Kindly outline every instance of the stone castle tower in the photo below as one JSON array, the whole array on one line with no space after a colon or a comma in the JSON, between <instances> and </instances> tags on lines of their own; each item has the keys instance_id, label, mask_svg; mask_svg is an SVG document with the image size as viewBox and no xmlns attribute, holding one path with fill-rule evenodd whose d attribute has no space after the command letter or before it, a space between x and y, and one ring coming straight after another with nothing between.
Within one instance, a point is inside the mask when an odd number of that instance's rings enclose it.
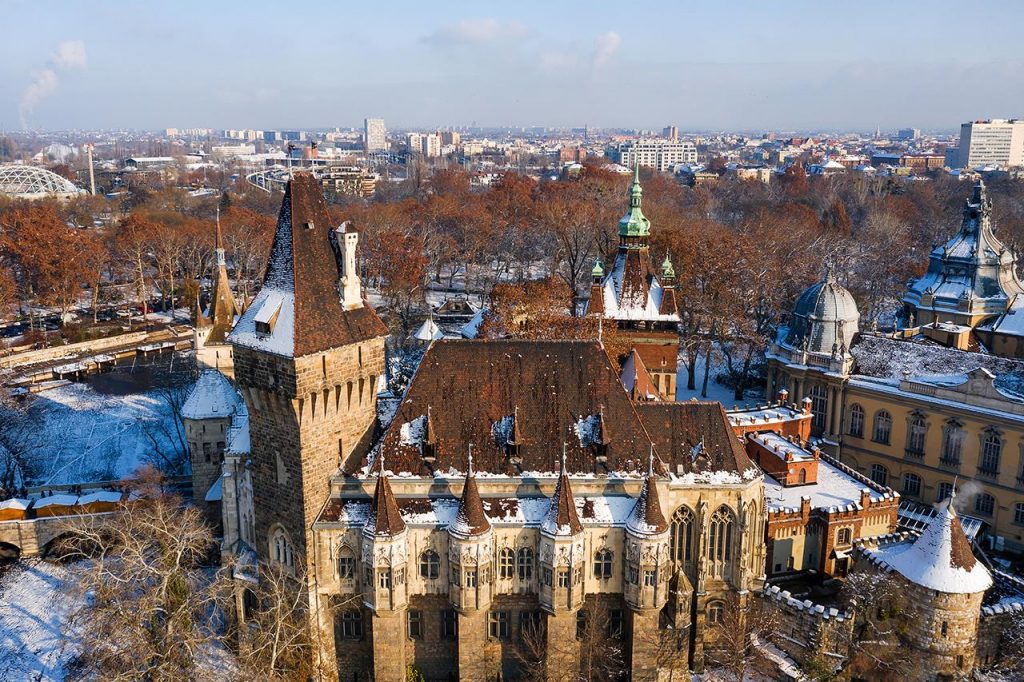
<instances>
[{"instance_id":1,"label":"stone castle tower","mask_svg":"<svg viewBox=\"0 0 1024 682\"><path fill-rule=\"evenodd\" d=\"M313 575L312 522L328 495L330 478L364 439L370 438L375 419L376 384L384 371L384 339L388 330L373 310L362 299L355 264L356 232L332 224L322 192L313 176L297 172L286 188L262 288L227 339L233 348L235 377L247 405L250 422L255 549L260 559L276 562L297 575Z\"/></svg>"}]
</instances>

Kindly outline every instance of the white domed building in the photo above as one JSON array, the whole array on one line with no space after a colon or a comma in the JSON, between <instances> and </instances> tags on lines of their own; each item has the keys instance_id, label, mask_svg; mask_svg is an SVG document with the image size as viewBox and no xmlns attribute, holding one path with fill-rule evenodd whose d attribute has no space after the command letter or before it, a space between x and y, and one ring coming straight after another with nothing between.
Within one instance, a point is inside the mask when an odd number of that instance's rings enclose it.
<instances>
[{"instance_id":1,"label":"white domed building","mask_svg":"<svg viewBox=\"0 0 1024 682\"><path fill-rule=\"evenodd\" d=\"M48 170L38 167L19 164L2 164L0 168L0 195L23 199L34 199L49 198L68 199L76 197L84 192L67 179Z\"/></svg>"},{"instance_id":2,"label":"white domed building","mask_svg":"<svg viewBox=\"0 0 1024 682\"><path fill-rule=\"evenodd\" d=\"M810 400L813 413L812 431L816 435L836 434L840 427L842 377L852 371L853 357L850 352L859 331L860 314L853 296L836 278L830 267L822 279L803 292L796 302L788 327L782 327L767 354L769 365L769 394L774 395L784 388L795 403Z\"/></svg>"}]
</instances>

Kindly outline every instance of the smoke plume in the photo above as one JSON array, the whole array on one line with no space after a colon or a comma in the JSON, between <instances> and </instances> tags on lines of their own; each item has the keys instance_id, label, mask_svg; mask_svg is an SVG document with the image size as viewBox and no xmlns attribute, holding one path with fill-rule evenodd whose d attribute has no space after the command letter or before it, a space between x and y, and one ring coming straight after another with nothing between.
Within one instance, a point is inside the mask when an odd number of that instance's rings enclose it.
<instances>
[{"instance_id":1,"label":"smoke plume","mask_svg":"<svg viewBox=\"0 0 1024 682\"><path fill-rule=\"evenodd\" d=\"M61 74L71 70L84 70L88 66L84 41L79 40L62 42L50 56L45 67L32 72L32 81L26 88L22 94L19 106L19 112L22 128L27 129L30 117L36 107L42 100L51 95L58 89Z\"/></svg>"}]
</instances>

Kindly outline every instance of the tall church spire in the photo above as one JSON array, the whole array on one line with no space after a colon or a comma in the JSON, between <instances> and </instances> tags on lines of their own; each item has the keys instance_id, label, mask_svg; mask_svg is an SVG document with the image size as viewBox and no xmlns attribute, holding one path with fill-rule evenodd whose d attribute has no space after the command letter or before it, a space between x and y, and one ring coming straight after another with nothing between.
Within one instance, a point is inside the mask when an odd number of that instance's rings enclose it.
<instances>
[{"instance_id":1,"label":"tall church spire","mask_svg":"<svg viewBox=\"0 0 1024 682\"><path fill-rule=\"evenodd\" d=\"M619 222L619 232L620 238L637 237L648 237L650 232L650 221L644 216L641 208L642 198L642 189L639 176L639 162L637 162L630 192L630 209Z\"/></svg>"}]
</instances>

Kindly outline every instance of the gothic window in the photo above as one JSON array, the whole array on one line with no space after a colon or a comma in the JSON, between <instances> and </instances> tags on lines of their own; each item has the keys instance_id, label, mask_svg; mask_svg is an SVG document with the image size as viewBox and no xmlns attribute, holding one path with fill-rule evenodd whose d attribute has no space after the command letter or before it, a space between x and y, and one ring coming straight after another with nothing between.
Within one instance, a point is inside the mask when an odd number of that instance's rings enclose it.
<instances>
[{"instance_id":1,"label":"gothic window","mask_svg":"<svg viewBox=\"0 0 1024 682\"><path fill-rule=\"evenodd\" d=\"M362 613L356 609L350 609L342 612L340 619L341 623L340 632L342 639L361 639L363 635Z\"/></svg>"},{"instance_id":2,"label":"gothic window","mask_svg":"<svg viewBox=\"0 0 1024 682\"><path fill-rule=\"evenodd\" d=\"M594 563L594 576L599 579L608 579L612 577L613 569L612 561L613 557L612 552L608 549L601 549L596 553Z\"/></svg>"},{"instance_id":3,"label":"gothic window","mask_svg":"<svg viewBox=\"0 0 1024 682\"><path fill-rule=\"evenodd\" d=\"M491 611L489 614L489 637L496 639L507 639L509 636L509 611Z\"/></svg>"},{"instance_id":4,"label":"gothic window","mask_svg":"<svg viewBox=\"0 0 1024 682\"><path fill-rule=\"evenodd\" d=\"M422 618L423 612L419 610L409 610L407 618L408 622L408 637L412 639L422 639L423 635Z\"/></svg>"},{"instance_id":5,"label":"gothic window","mask_svg":"<svg viewBox=\"0 0 1024 682\"><path fill-rule=\"evenodd\" d=\"M381 589L391 590L391 573L390 569L386 568L378 571L378 587Z\"/></svg>"},{"instance_id":6,"label":"gothic window","mask_svg":"<svg viewBox=\"0 0 1024 682\"><path fill-rule=\"evenodd\" d=\"M945 425L943 429L943 441L941 459L944 463L955 466L960 464L963 440L964 440L964 431L961 424L956 419L951 419Z\"/></svg>"},{"instance_id":7,"label":"gothic window","mask_svg":"<svg viewBox=\"0 0 1024 682\"><path fill-rule=\"evenodd\" d=\"M940 502L945 500L952 495L953 488L953 484L949 482L943 482L938 485L937 492L936 501Z\"/></svg>"},{"instance_id":8,"label":"gothic window","mask_svg":"<svg viewBox=\"0 0 1024 682\"><path fill-rule=\"evenodd\" d=\"M920 497L922 478L916 474L911 473L906 473L903 477L903 494L912 497Z\"/></svg>"},{"instance_id":9,"label":"gothic window","mask_svg":"<svg viewBox=\"0 0 1024 682\"><path fill-rule=\"evenodd\" d=\"M708 603L706 609L706 620L709 625L720 625L723 621L725 605L723 601L717 600Z\"/></svg>"},{"instance_id":10,"label":"gothic window","mask_svg":"<svg viewBox=\"0 0 1024 682\"><path fill-rule=\"evenodd\" d=\"M656 583L656 572L653 570L645 570L643 573L643 587L654 587Z\"/></svg>"},{"instance_id":11,"label":"gothic window","mask_svg":"<svg viewBox=\"0 0 1024 682\"><path fill-rule=\"evenodd\" d=\"M542 584L548 587L552 586L553 573L551 568L542 565L541 570L541 578Z\"/></svg>"},{"instance_id":12,"label":"gothic window","mask_svg":"<svg viewBox=\"0 0 1024 682\"><path fill-rule=\"evenodd\" d=\"M806 484L807 472L805 468L800 468L798 475L798 484Z\"/></svg>"},{"instance_id":13,"label":"gothic window","mask_svg":"<svg viewBox=\"0 0 1024 682\"><path fill-rule=\"evenodd\" d=\"M458 630L457 623L458 623L457 612L452 609L446 609L441 612L441 636L445 639L456 639Z\"/></svg>"},{"instance_id":14,"label":"gothic window","mask_svg":"<svg viewBox=\"0 0 1024 682\"><path fill-rule=\"evenodd\" d=\"M450 563L450 581L453 585L457 586L461 586L461 573L458 566L454 563Z\"/></svg>"},{"instance_id":15,"label":"gothic window","mask_svg":"<svg viewBox=\"0 0 1024 682\"><path fill-rule=\"evenodd\" d=\"M210 442L203 442L202 446L205 462L211 462L212 445Z\"/></svg>"},{"instance_id":16,"label":"gothic window","mask_svg":"<svg viewBox=\"0 0 1024 682\"><path fill-rule=\"evenodd\" d=\"M863 434L865 419L865 413L863 408L858 404L854 403L851 407L850 412L849 435L858 438L863 438Z\"/></svg>"},{"instance_id":17,"label":"gothic window","mask_svg":"<svg viewBox=\"0 0 1024 682\"><path fill-rule=\"evenodd\" d=\"M517 567L519 579L524 581L531 580L532 576L534 555L532 548L522 548L518 550L517 561ZM550 585L550 581L547 583Z\"/></svg>"},{"instance_id":18,"label":"gothic window","mask_svg":"<svg viewBox=\"0 0 1024 682\"><path fill-rule=\"evenodd\" d=\"M477 585L477 579L478 575L476 569L472 570L467 570L465 575L466 577L465 586L468 588L475 588Z\"/></svg>"},{"instance_id":19,"label":"gothic window","mask_svg":"<svg viewBox=\"0 0 1024 682\"><path fill-rule=\"evenodd\" d=\"M638 568L632 565L628 567L627 576L627 582L630 584L638 584L639 579L639 575Z\"/></svg>"},{"instance_id":20,"label":"gothic window","mask_svg":"<svg viewBox=\"0 0 1024 682\"><path fill-rule=\"evenodd\" d=\"M271 532L270 547L270 554L274 561L290 570L294 570L294 559L293 548L289 538L285 530L279 526Z\"/></svg>"},{"instance_id":21,"label":"gothic window","mask_svg":"<svg viewBox=\"0 0 1024 682\"><path fill-rule=\"evenodd\" d=\"M998 473L1003 442L997 430L990 428L985 431L982 444L982 455L979 467L980 472L994 475Z\"/></svg>"},{"instance_id":22,"label":"gothic window","mask_svg":"<svg viewBox=\"0 0 1024 682\"><path fill-rule=\"evenodd\" d=\"M812 426L816 429L824 429L826 424L827 416L827 390L824 386L818 385L813 385L809 391L812 402Z\"/></svg>"},{"instance_id":23,"label":"gothic window","mask_svg":"<svg viewBox=\"0 0 1024 682\"><path fill-rule=\"evenodd\" d=\"M1024 525L1024 503L1016 503L1014 510L1014 523L1018 525Z\"/></svg>"},{"instance_id":24,"label":"gothic window","mask_svg":"<svg viewBox=\"0 0 1024 682\"><path fill-rule=\"evenodd\" d=\"M892 418L889 412L885 410L880 410L875 415L874 420L872 440L881 444L889 445L890 441L892 425Z\"/></svg>"},{"instance_id":25,"label":"gothic window","mask_svg":"<svg viewBox=\"0 0 1024 682\"><path fill-rule=\"evenodd\" d=\"M543 615L541 611L521 611L519 615L519 626L521 634L534 634L542 632L543 622Z\"/></svg>"},{"instance_id":26,"label":"gothic window","mask_svg":"<svg viewBox=\"0 0 1024 682\"><path fill-rule=\"evenodd\" d=\"M570 575L568 569L563 568L557 571L557 580L558 578L557 586L560 588L568 588L570 584Z\"/></svg>"},{"instance_id":27,"label":"gothic window","mask_svg":"<svg viewBox=\"0 0 1024 682\"><path fill-rule=\"evenodd\" d=\"M877 463L871 464L870 473L870 478L876 483L882 486L887 485L888 472L886 467L884 465Z\"/></svg>"},{"instance_id":28,"label":"gothic window","mask_svg":"<svg viewBox=\"0 0 1024 682\"><path fill-rule=\"evenodd\" d=\"M435 551L428 549L420 556L420 574L424 579L433 580L439 578L440 568L440 557Z\"/></svg>"},{"instance_id":29,"label":"gothic window","mask_svg":"<svg viewBox=\"0 0 1024 682\"><path fill-rule=\"evenodd\" d=\"M724 570L724 565L732 559L732 547L734 520L733 514L727 507L722 506L712 515L709 527L708 552L707 556L713 563L713 571L720 576Z\"/></svg>"},{"instance_id":30,"label":"gothic window","mask_svg":"<svg viewBox=\"0 0 1024 682\"><path fill-rule=\"evenodd\" d=\"M975 500L975 511L980 514L986 516L990 516L994 513L995 500L993 496L987 493L979 493Z\"/></svg>"},{"instance_id":31,"label":"gothic window","mask_svg":"<svg viewBox=\"0 0 1024 682\"><path fill-rule=\"evenodd\" d=\"M837 536L837 544L842 545L846 545L850 544L852 536L852 530L849 528L839 528Z\"/></svg>"},{"instance_id":32,"label":"gothic window","mask_svg":"<svg viewBox=\"0 0 1024 682\"><path fill-rule=\"evenodd\" d=\"M510 579L514 577L515 573L515 554L513 550L509 548L505 548L500 551L498 564L499 572L499 577L503 579Z\"/></svg>"},{"instance_id":33,"label":"gothic window","mask_svg":"<svg viewBox=\"0 0 1024 682\"><path fill-rule=\"evenodd\" d=\"M338 575L341 580L350 580L354 577L355 569L355 559L352 550L343 545L339 550L337 563L338 567Z\"/></svg>"},{"instance_id":34,"label":"gothic window","mask_svg":"<svg viewBox=\"0 0 1024 682\"><path fill-rule=\"evenodd\" d=\"M911 415L908 425L907 443L906 448L908 453L919 455L924 455L927 426L927 422L925 416L920 413L916 412Z\"/></svg>"},{"instance_id":35,"label":"gothic window","mask_svg":"<svg viewBox=\"0 0 1024 682\"><path fill-rule=\"evenodd\" d=\"M687 565L692 564L694 516L693 512L685 506L677 509L672 518L670 539L671 555L674 561Z\"/></svg>"},{"instance_id":36,"label":"gothic window","mask_svg":"<svg viewBox=\"0 0 1024 682\"><path fill-rule=\"evenodd\" d=\"M613 637L620 637L623 632L623 628L625 617L624 611L621 609L610 609L608 612L608 634Z\"/></svg>"}]
</instances>

